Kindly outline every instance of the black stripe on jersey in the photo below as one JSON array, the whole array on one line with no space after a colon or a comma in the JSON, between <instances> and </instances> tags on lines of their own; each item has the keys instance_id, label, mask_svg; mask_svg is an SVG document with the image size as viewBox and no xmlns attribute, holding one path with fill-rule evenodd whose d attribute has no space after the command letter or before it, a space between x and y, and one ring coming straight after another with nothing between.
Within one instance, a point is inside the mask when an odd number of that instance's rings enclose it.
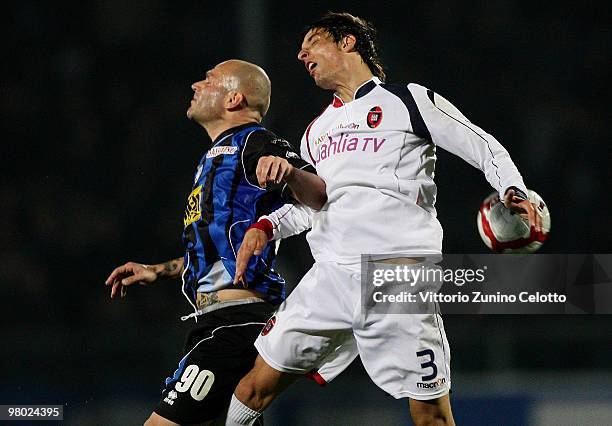
<instances>
[{"instance_id":1,"label":"black stripe on jersey","mask_svg":"<svg viewBox=\"0 0 612 426\"><path fill-rule=\"evenodd\" d=\"M202 227L200 236L203 243L205 262L210 265L220 259L217 249L209 232L209 224L214 221L213 187L217 169L222 163L224 159L225 155L219 155L214 159L206 177L202 195ZM231 141L230 137L227 141Z\"/></svg>"},{"instance_id":2,"label":"black stripe on jersey","mask_svg":"<svg viewBox=\"0 0 612 426\"><path fill-rule=\"evenodd\" d=\"M355 99L359 99L367 94L376 87L376 83L374 81L370 80L370 81L361 86L357 91L355 95Z\"/></svg>"},{"instance_id":3,"label":"black stripe on jersey","mask_svg":"<svg viewBox=\"0 0 612 426\"><path fill-rule=\"evenodd\" d=\"M400 98L407 108L409 113L411 123L414 134L424 139L431 141L431 136L413 97L407 86L388 84L381 84L380 86Z\"/></svg>"},{"instance_id":4,"label":"black stripe on jersey","mask_svg":"<svg viewBox=\"0 0 612 426\"><path fill-rule=\"evenodd\" d=\"M274 207L278 204L281 194L280 189L275 189L273 190L269 190L258 199L255 208L255 218L259 218L264 215L268 215L272 212Z\"/></svg>"},{"instance_id":5,"label":"black stripe on jersey","mask_svg":"<svg viewBox=\"0 0 612 426\"><path fill-rule=\"evenodd\" d=\"M208 225L202 234L202 238L204 254L205 261L207 265L211 265L220 259L217 249L210 235ZM194 265L194 270L196 277L199 272L199 265ZM194 259L198 259L195 256Z\"/></svg>"},{"instance_id":6,"label":"black stripe on jersey","mask_svg":"<svg viewBox=\"0 0 612 426\"><path fill-rule=\"evenodd\" d=\"M428 89L427 90L427 95L433 104L435 105L435 103L434 92L432 90Z\"/></svg>"},{"instance_id":7,"label":"black stripe on jersey","mask_svg":"<svg viewBox=\"0 0 612 426\"><path fill-rule=\"evenodd\" d=\"M229 207L229 215L226 223L225 230L225 234L227 238L229 247L233 247L231 240L230 229L233 224L234 214L234 210L233 206L234 200L240 184L243 178L243 173L238 171L238 168L242 166L242 161L236 158L235 164L234 175L232 181L230 192L227 203ZM245 142L251 134L258 130L254 130L245 136ZM242 150L244 150L244 143L242 146Z\"/></svg>"}]
</instances>

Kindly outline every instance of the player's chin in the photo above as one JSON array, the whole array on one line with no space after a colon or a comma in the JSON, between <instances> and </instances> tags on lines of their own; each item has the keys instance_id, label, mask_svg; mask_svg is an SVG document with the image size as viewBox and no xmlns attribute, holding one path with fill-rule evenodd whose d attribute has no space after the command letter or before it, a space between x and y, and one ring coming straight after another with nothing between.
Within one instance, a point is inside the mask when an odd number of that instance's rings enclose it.
<instances>
[{"instance_id":1,"label":"player's chin","mask_svg":"<svg viewBox=\"0 0 612 426\"><path fill-rule=\"evenodd\" d=\"M327 79L323 77L314 75L313 78L314 80L316 85L320 88L326 90L334 90L335 88L333 84Z\"/></svg>"}]
</instances>

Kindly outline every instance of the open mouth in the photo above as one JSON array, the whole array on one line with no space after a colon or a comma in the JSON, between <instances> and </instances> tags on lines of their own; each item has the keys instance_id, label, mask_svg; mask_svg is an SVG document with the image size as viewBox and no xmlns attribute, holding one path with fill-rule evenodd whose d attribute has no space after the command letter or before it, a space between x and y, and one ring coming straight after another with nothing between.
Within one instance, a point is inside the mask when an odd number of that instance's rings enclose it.
<instances>
[{"instance_id":1,"label":"open mouth","mask_svg":"<svg viewBox=\"0 0 612 426\"><path fill-rule=\"evenodd\" d=\"M313 62L307 62L306 67L311 76L314 70L317 66L317 64Z\"/></svg>"}]
</instances>

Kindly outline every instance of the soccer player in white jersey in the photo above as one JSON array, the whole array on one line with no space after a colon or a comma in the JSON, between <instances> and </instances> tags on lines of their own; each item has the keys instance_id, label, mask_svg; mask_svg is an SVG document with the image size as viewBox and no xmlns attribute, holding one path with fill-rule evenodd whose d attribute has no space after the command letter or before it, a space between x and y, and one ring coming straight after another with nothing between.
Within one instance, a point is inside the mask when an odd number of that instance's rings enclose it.
<instances>
[{"instance_id":1,"label":"soccer player in white jersey","mask_svg":"<svg viewBox=\"0 0 612 426\"><path fill-rule=\"evenodd\" d=\"M442 230L435 211L436 187L433 180L437 146L450 151L483 171L487 180L502 196L507 207L529 219L530 225L538 230L542 220L526 197L527 190L521 176L504 147L493 137L472 123L442 96L417 84L400 85L384 84L385 76L377 54L374 28L365 21L346 13L328 13L323 18L307 27L298 56L319 88L334 91L332 103L307 128L301 143L302 157L314 165L318 174L326 183L328 201L321 211L315 212L299 206L287 206L260 221L261 227L248 232L240 250L238 262L243 265L252 254L259 254L270 238L278 239L312 228L307 237L316 262L265 327L255 344L259 354L253 370L242 379L234 393L227 420L228 425L251 424L282 390L299 377L317 370L317 381L334 379L358 354L369 376L381 388L396 398L408 398L411 415L416 425L454 424L450 404L450 353L441 318L436 314L386 315L365 316L361 308L360 257L363 253L386 255L384 262L414 264L423 256L442 254ZM257 174L261 183L281 181L292 175L294 168L283 158L267 157L259 160ZM243 279L238 265L236 281Z\"/></svg>"}]
</instances>

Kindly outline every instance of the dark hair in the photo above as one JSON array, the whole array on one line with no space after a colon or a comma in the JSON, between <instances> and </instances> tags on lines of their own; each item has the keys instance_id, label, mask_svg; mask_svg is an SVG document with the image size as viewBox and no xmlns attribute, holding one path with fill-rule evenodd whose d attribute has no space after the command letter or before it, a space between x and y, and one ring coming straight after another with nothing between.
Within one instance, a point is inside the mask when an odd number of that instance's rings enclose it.
<instances>
[{"instance_id":1,"label":"dark hair","mask_svg":"<svg viewBox=\"0 0 612 426\"><path fill-rule=\"evenodd\" d=\"M336 43L340 42L342 38L348 35L353 35L356 39L355 49L359 54L372 73L374 75L384 81L386 76L378 54L377 41L377 32L374 26L365 20L345 12L340 13L332 12L327 12L322 18L306 26L302 34L302 40L309 31L316 29L322 29L329 33Z\"/></svg>"}]
</instances>

